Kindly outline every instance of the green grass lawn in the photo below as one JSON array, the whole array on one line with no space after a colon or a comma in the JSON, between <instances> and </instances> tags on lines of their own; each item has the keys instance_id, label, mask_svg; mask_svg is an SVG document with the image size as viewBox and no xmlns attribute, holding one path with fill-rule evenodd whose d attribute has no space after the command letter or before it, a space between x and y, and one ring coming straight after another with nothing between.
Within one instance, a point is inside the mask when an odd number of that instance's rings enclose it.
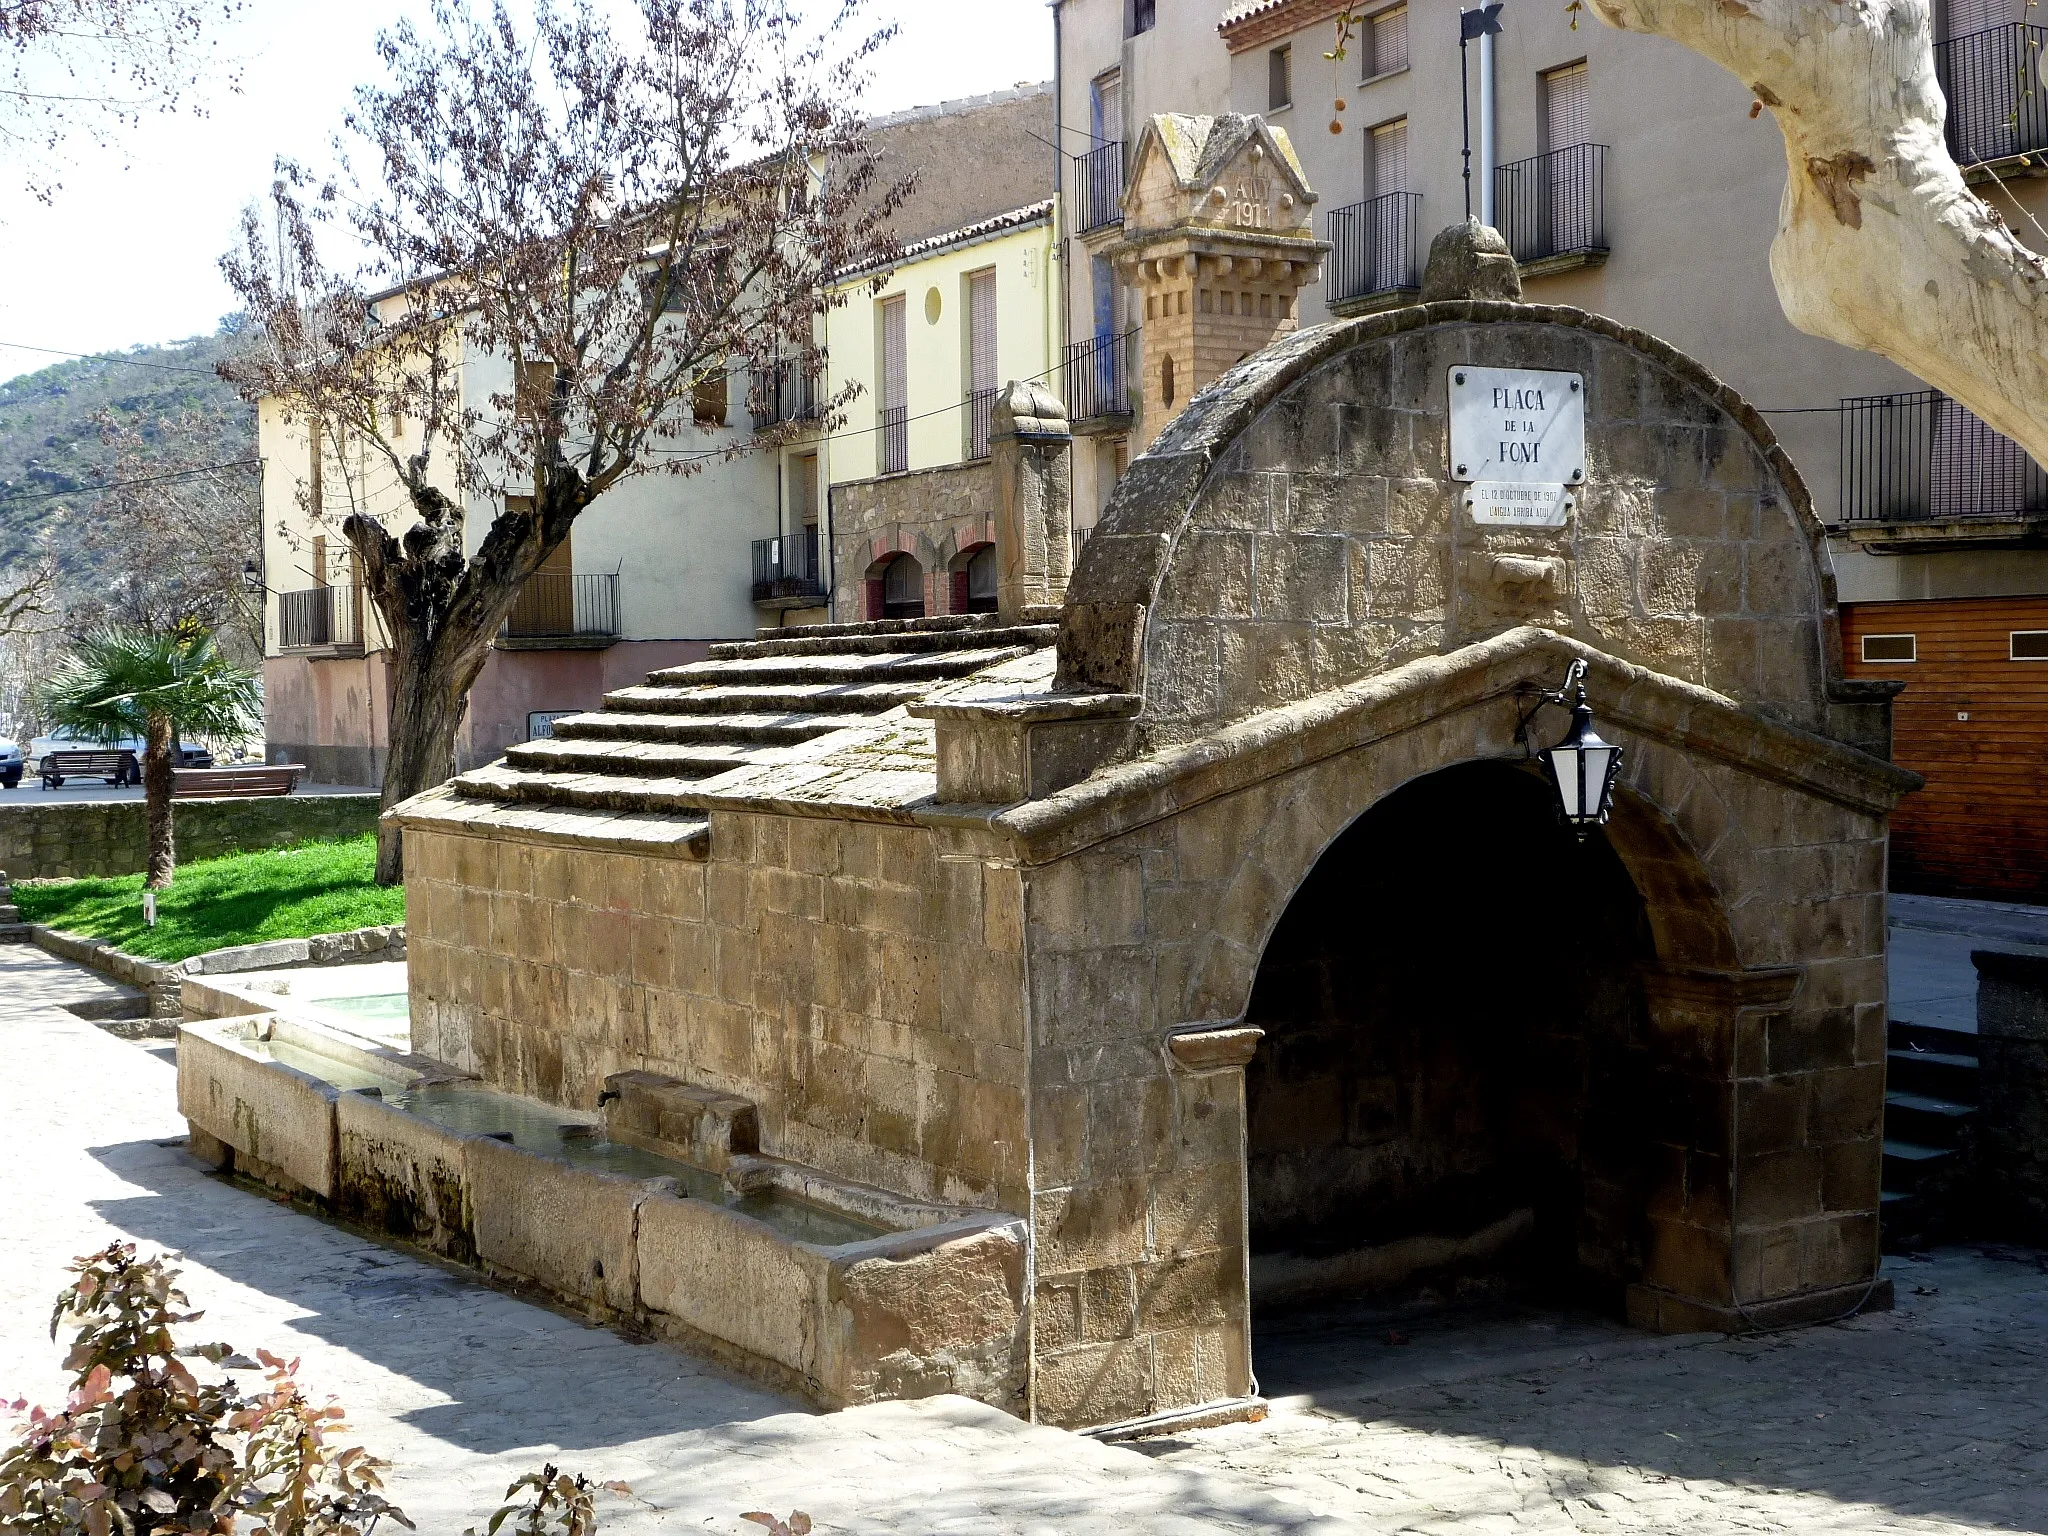
<instances>
[{"instance_id":1,"label":"green grass lawn","mask_svg":"<svg viewBox=\"0 0 2048 1536\"><path fill-rule=\"evenodd\" d=\"M153 930L143 923L142 876L17 883L14 898L26 920L111 941L124 951L159 961L175 961L222 947L337 932L405 921L404 890L374 884L375 834L355 838L240 854L179 865L172 888L158 894L158 923Z\"/></svg>"}]
</instances>

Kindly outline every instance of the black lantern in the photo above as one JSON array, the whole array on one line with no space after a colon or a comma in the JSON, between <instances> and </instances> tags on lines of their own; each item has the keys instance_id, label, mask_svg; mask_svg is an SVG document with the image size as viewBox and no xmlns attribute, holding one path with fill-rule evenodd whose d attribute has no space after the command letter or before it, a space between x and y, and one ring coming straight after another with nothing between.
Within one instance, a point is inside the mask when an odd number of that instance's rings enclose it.
<instances>
[{"instance_id":1,"label":"black lantern","mask_svg":"<svg viewBox=\"0 0 2048 1536\"><path fill-rule=\"evenodd\" d=\"M263 596L266 592L266 586L261 571L255 561L245 561L242 573L242 583L246 591L253 596Z\"/></svg>"},{"instance_id":2,"label":"black lantern","mask_svg":"<svg viewBox=\"0 0 2048 1536\"><path fill-rule=\"evenodd\" d=\"M1594 827L1606 823L1611 809L1613 788L1624 750L1601 739L1595 726L1584 688L1585 662L1574 660L1559 691L1540 694L1540 702L1571 708L1572 723L1562 739L1541 754L1558 797L1561 816L1582 842Z\"/></svg>"}]
</instances>

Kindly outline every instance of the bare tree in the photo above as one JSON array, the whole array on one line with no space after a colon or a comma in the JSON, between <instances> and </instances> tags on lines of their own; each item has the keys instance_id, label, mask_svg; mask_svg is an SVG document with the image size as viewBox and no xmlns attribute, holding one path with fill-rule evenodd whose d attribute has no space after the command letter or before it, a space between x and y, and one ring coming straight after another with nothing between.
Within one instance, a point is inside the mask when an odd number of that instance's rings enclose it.
<instances>
[{"instance_id":1,"label":"bare tree","mask_svg":"<svg viewBox=\"0 0 2048 1536\"><path fill-rule=\"evenodd\" d=\"M1770 265L1782 308L1800 330L1888 357L1959 400L2042 462L2048 462L2048 261L2022 243L1997 212L1971 191L1945 144L1945 98L1936 77L1931 0L1898 0L1888 5L1845 5L1836 0L1589 0L1596 14L1613 27L1671 37L1731 71L1773 113L1784 137L1790 169ZM2022 76L2033 65L2014 58Z\"/></svg>"},{"instance_id":2,"label":"bare tree","mask_svg":"<svg viewBox=\"0 0 2048 1536\"><path fill-rule=\"evenodd\" d=\"M202 45L209 16L227 19L240 9L240 0L0 0L0 142L34 194L48 202L58 188L54 157L67 134L81 129L101 137L137 123L145 112L175 109L205 75L210 62Z\"/></svg>"},{"instance_id":3,"label":"bare tree","mask_svg":"<svg viewBox=\"0 0 2048 1536\"><path fill-rule=\"evenodd\" d=\"M405 24L379 38L390 82L362 89L347 125L375 157L376 173L321 183L285 166L266 213L253 210L223 269L259 331L247 360L222 369L251 398L266 397L334 453L347 508L339 526L391 640L395 676L383 802L390 806L447 778L467 695L519 590L596 499L639 474L685 474L724 452L694 438L692 398L706 380L747 374L758 392L776 365L818 371L818 317L835 302L824 279L889 259L888 220L908 185L884 186L855 104L867 58L890 32L851 34L862 0L846 0L825 28L810 30L796 0L634 0L627 14L541 0L529 29L498 5L486 19L439 0L430 35ZM315 241L323 217L343 219L371 257L351 276L324 268ZM380 844L379 879L402 878L397 834Z\"/></svg>"},{"instance_id":4,"label":"bare tree","mask_svg":"<svg viewBox=\"0 0 2048 1536\"><path fill-rule=\"evenodd\" d=\"M57 608L57 571L53 561L43 558L34 561L11 576L10 584L0 588L0 638L32 634L50 625Z\"/></svg>"}]
</instances>

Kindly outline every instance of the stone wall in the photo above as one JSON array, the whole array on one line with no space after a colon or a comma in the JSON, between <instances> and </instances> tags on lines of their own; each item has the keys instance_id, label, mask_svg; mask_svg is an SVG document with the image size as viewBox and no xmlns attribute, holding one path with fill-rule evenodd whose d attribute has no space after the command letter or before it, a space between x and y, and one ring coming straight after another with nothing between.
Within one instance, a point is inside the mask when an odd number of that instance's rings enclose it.
<instances>
[{"instance_id":1,"label":"stone wall","mask_svg":"<svg viewBox=\"0 0 2048 1536\"><path fill-rule=\"evenodd\" d=\"M1978 974L1977 1001L1981 1104L1975 1123L1973 1218L1982 1234L2006 1240L2038 1244L2048 1241L2048 952L2011 953L1979 950L1971 954Z\"/></svg>"},{"instance_id":2,"label":"stone wall","mask_svg":"<svg viewBox=\"0 0 2048 1536\"><path fill-rule=\"evenodd\" d=\"M34 789L25 787L0 802L0 867L16 880L121 875L141 872L145 866L145 806L139 799L113 802L36 801ZM175 802L174 829L181 863L307 841L349 838L376 830L380 802L376 795L296 795Z\"/></svg>"},{"instance_id":3,"label":"stone wall","mask_svg":"<svg viewBox=\"0 0 2048 1536\"><path fill-rule=\"evenodd\" d=\"M898 551L912 555L924 570L926 614L958 612L953 574L975 548L995 541L996 487L991 461L983 460L833 485L830 491L835 622L856 622L881 615L877 606L870 614L869 574Z\"/></svg>"},{"instance_id":4,"label":"stone wall","mask_svg":"<svg viewBox=\"0 0 2048 1536\"><path fill-rule=\"evenodd\" d=\"M1021 931L1017 872L991 865L957 833L879 823L716 812L707 860L598 852L415 830L408 833L408 941L416 1050L517 1092L588 1109L610 1073L640 1068L752 1099L760 1108L763 1151L903 1193L983 1208L1023 1209L1026 1197Z\"/></svg>"}]
</instances>

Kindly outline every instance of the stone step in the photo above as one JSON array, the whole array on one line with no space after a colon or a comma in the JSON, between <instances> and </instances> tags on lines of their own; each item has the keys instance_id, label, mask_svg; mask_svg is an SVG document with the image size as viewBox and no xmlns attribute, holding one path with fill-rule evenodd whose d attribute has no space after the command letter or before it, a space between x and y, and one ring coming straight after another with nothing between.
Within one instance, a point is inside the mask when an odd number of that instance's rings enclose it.
<instances>
[{"instance_id":1,"label":"stone step","mask_svg":"<svg viewBox=\"0 0 2048 1536\"><path fill-rule=\"evenodd\" d=\"M657 687L680 688L698 685L733 687L840 685L893 681L941 681L961 677L1021 656L1030 648L1010 646L968 648L925 654L886 653L871 655L813 654L693 663L650 673L647 683Z\"/></svg>"},{"instance_id":2,"label":"stone step","mask_svg":"<svg viewBox=\"0 0 2048 1536\"><path fill-rule=\"evenodd\" d=\"M1903 1144L1943 1148L1957 1147L1964 1124L1976 1111L1974 1106L1954 1103L1938 1097L1893 1090L1886 1093L1884 1117L1884 1135Z\"/></svg>"},{"instance_id":3,"label":"stone step","mask_svg":"<svg viewBox=\"0 0 2048 1536\"><path fill-rule=\"evenodd\" d=\"M0 942L16 943L29 941L32 934L32 925L20 922L0 922Z\"/></svg>"},{"instance_id":4,"label":"stone step","mask_svg":"<svg viewBox=\"0 0 2048 1536\"><path fill-rule=\"evenodd\" d=\"M10 902L0 902L0 924L19 924L21 920L18 908Z\"/></svg>"},{"instance_id":5,"label":"stone step","mask_svg":"<svg viewBox=\"0 0 2048 1536\"><path fill-rule=\"evenodd\" d=\"M562 739L541 739L509 748L504 762L512 768L531 773L592 773L653 778L705 778L752 760L757 753L773 744L734 742L674 743L657 741Z\"/></svg>"},{"instance_id":6,"label":"stone step","mask_svg":"<svg viewBox=\"0 0 2048 1536\"><path fill-rule=\"evenodd\" d=\"M834 731L868 725L872 718L867 714L810 712L702 714L669 714L620 711L592 713L555 721L553 740L670 742L681 743L726 742L772 745L794 745Z\"/></svg>"},{"instance_id":7,"label":"stone step","mask_svg":"<svg viewBox=\"0 0 2048 1536\"><path fill-rule=\"evenodd\" d=\"M1979 1038L1975 1033L1913 1023L1895 1019L1890 1022L1887 1034L1887 1048L1964 1056L1973 1060L1979 1055Z\"/></svg>"},{"instance_id":8,"label":"stone step","mask_svg":"<svg viewBox=\"0 0 2048 1536\"><path fill-rule=\"evenodd\" d=\"M878 635L901 635L982 630L1000 627L1003 622L998 614L962 614L933 616L918 619L872 620L846 623L762 628L756 631L756 641L772 641L790 638L794 630L801 629L803 636L824 639ZM721 644L744 644L748 642L721 642Z\"/></svg>"},{"instance_id":9,"label":"stone step","mask_svg":"<svg viewBox=\"0 0 2048 1536\"><path fill-rule=\"evenodd\" d=\"M982 647L1011 646L1034 649L1057 643L1058 625L1023 626L899 632L874 635L815 636L808 626L794 637L713 644L708 653L713 661L760 659L770 657L840 655L925 654Z\"/></svg>"},{"instance_id":10,"label":"stone step","mask_svg":"<svg viewBox=\"0 0 2048 1536\"><path fill-rule=\"evenodd\" d=\"M1933 1147L1895 1139L1887 1135L1882 1144L1883 1159L1881 1185L1884 1190L1908 1193L1917 1192L1923 1184L1933 1181L1945 1174L1959 1156L1953 1147Z\"/></svg>"},{"instance_id":11,"label":"stone step","mask_svg":"<svg viewBox=\"0 0 2048 1536\"><path fill-rule=\"evenodd\" d=\"M639 685L614 690L604 695L605 712L669 715L699 714L716 715L880 714L919 700L930 690L927 683L908 680L848 684L820 682L798 685L765 686L751 680L742 685L682 687Z\"/></svg>"},{"instance_id":12,"label":"stone step","mask_svg":"<svg viewBox=\"0 0 2048 1536\"><path fill-rule=\"evenodd\" d=\"M465 798L510 803L608 811L693 812L701 810L701 779L667 778L639 778L609 774L578 773L536 774L494 765L460 775L451 781L456 792Z\"/></svg>"}]
</instances>

